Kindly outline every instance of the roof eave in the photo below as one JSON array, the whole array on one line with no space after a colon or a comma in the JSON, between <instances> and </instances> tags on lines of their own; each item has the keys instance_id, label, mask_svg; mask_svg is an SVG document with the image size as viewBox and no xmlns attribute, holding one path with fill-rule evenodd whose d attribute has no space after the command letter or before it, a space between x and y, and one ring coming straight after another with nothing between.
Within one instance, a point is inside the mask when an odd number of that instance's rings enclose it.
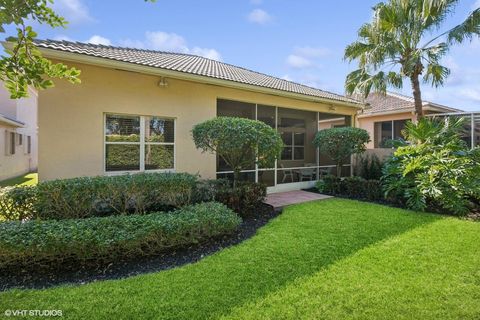
<instances>
[{"instance_id":1,"label":"roof eave","mask_svg":"<svg viewBox=\"0 0 480 320\"><path fill-rule=\"evenodd\" d=\"M2 115L0 115L0 123L2 124L6 124L6 125L18 128L24 128L25 126L25 124L21 122L10 119Z\"/></svg>"},{"instance_id":2,"label":"roof eave","mask_svg":"<svg viewBox=\"0 0 480 320\"><path fill-rule=\"evenodd\" d=\"M463 110L455 108L453 108L445 106L430 102L427 102L423 105L425 106L424 109L429 110L444 112L463 112Z\"/></svg>"},{"instance_id":3,"label":"roof eave","mask_svg":"<svg viewBox=\"0 0 480 320\"><path fill-rule=\"evenodd\" d=\"M385 111L375 112L360 114L357 116L359 119L364 118L381 116L388 115L392 115L404 113L408 113L412 114L414 113L414 109L412 108L407 108L403 109L399 109L397 110Z\"/></svg>"},{"instance_id":4,"label":"roof eave","mask_svg":"<svg viewBox=\"0 0 480 320\"><path fill-rule=\"evenodd\" d=\"M150 66L145 66L127 62L75 53L56 50L47 48L37 47L44 56L48 58L87 64L124 70L137 72L145 74L156 75L189 81L198 82L251 91L286 97L309 101L339 105L359 109L363 109L364 105L361 103L349 102L312 96L286 91L257 86L233 81L193 74L177 71L164 69Z\"/></svg>"}]
</instances>

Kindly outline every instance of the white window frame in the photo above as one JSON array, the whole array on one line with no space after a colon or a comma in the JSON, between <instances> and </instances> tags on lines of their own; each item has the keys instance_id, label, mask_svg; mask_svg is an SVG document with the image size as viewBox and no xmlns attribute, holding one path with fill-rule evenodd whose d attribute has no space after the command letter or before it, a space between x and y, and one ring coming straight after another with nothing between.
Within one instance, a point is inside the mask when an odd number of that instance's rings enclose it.
<instances>
[{"instance_id":1,"label":"white window frame","mask_svg":"<svg viewBox=\"0 0 480 320\"><path fill-rule=\"evenodd\" d=\"M391 131L392 141L395 137L395 122L398 121L404 121L406 122L412 119L394 119L396 120L392 120L380 121L374 122L374 147L376 145L378 145L379 146L375 148L382 149L391 149L391 147L381 147L379 142L377 141L375 141L375 139L379 139L378 138L375 134L375 126L378 124L391 122Z\"/></svg>"},{"instance_id":2,"label":"white window frame","mask_svg":"<svg viewBox=\"0 0 480 320\"><path fill-rule=\"evenodd\" d=\"M176 149L177 123L176 118L160 116L146 115L126 114L114 112L108 112L103 114L103 169L104 175L118 175L136 173L141 173L145 172L149 173L162 172L176 172L176 157L177 147ZM140 142L106 142L106 121L107 115L121 116L136 117L140 117ZM139 170L110 171L106 171L106 149L107 145L140 145L140 166ZM149 117L153 117L168 120L173 120L174 126L174 142L145 142L145 119ZM145 169L145 146L148 145L169 145L173 146L173 168L148 170Z\"/></svg>"},{"instance_id":3,"label":"white window frame","mask_svg":"<svg viewBox=\"0 0 480 320\"><path fill-rule=\"evenodd\" d=\"M290 145L284 145L284 148L290 148L292 151L292 155L290 159L283 159L280 157L281 162L282 161L304 161L305 159L305 139L306 133L304 132L292 130L286 130L282 132L281 133L281 134L288 133L286 134L291 134L292 144ZM295 135L297 134L303 134L304 136L304 144L302 145L296 145L295 142ZM295 159L295 148L303 148L303 158L301 159Z\"/></svg>"}]
</instances>

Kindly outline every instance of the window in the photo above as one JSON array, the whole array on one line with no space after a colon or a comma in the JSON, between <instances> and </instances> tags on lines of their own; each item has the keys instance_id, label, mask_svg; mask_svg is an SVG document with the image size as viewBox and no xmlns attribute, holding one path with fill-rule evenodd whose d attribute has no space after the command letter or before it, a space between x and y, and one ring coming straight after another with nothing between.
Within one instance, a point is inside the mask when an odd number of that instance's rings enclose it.
<instances>
[{"instance_id":1,"label":"window","mask_svg":"<svg viewBox=\"0 0 480 320\"><path fill-rule=\"evenodd\" d=\"M23 145L23 134L17 134L18 138L18 145L21 146Z\"/></svg>"},{"instance_id":2,"label":"window","mask_svg":"<svg viewBox=\"0 0 480 320\"><path fill-rule=\"evenodd\" d=\"M408 120L392 120L394 121L375 122L374 127L374 144L375 148L387 148L391 147L391 140L395 140L404 139L402 132L405 127L405 125Z\"/></svg>"},{"instance_id":3,"label":"window","mask_svg":"<svg viewBox=\"0 0 480 320\"><path fill-rule=\"evenodd\" d=\"M14 155L16 150L15 135L14 131L9 133L10 137L9 145L10 147L9 154L12 155Z\"/></svg>"},{"instance_id":4,"label":"window","mask_svg":"<svg viewBox=\"0 0 480 320\"><path fill-rule=\"evenodd\" d=\"M4 149L6 157L7 156L14 155L16 150L16 143L15 139L16 135L15 132L10 132L12 131L5 130L4 140L5 144L4 145L5 149Z\"/></svg>"},{"instance_id":5,"label":"window","mask_svg":"<svg viewBox=\"0 0 480 320\"><path fill-rule=\"evenodd\" d=\"M287 131L281 132L282 139L284 143L284 148L281 156L281 160L304 160L305 146L305 133L301 132Z\"/></svg>"},{"instance_id":6,"label":"window","mask_svg":"<svg viewBox=\"0 0 480 320\"><path fill-rule=\"evenodd\" d=\"M27 136L27 154L31 154L31 146L32 148L31 140L31 136Z\"/></svg>"},{"instance_id":7,"label":"window","mask_svg":"<svg viewBox=\"0 0 480 320\"><path fill-rule=\"evenodd\" d=\"M122 171L169 170L174 169L174 141L175 123L173 119L167 119L158 117L148 116L113 115L108 113L105 117L105 171L109 172Z\"/></svg>"}]
</instances>

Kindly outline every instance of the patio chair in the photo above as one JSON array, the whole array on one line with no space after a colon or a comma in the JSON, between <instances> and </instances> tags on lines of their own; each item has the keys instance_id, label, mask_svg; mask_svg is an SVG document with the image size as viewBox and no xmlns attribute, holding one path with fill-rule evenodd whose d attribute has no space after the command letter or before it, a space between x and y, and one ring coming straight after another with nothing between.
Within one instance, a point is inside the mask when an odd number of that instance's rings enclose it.
<instances>
[{"instance_id":1,"label":"patio chair","mask_svg":"<svg viewBox=\"0 0 480 320\"><path fill-rule=\"evenodd\" d=\"M280 169L281 167L283 175L282 182L283 183L285 183L286 180L289 179L292 181L290 182L294 182L294 174L292 169L285 169L284 165L282 164L280 164ZM286 170L283 170L284 169Z\"/></svg>"},{"instance_id":2,"label":"patio chair","mask_svg":"<svg viewBox=\"0 0 480 320\"><path fill-rule=\"evenodd\" d=\"M314 168L305 168L299 170L299 181L309 180L310 181L314 180L314 175L316 175L316 169Z\"/></svg>"}]
</instances>

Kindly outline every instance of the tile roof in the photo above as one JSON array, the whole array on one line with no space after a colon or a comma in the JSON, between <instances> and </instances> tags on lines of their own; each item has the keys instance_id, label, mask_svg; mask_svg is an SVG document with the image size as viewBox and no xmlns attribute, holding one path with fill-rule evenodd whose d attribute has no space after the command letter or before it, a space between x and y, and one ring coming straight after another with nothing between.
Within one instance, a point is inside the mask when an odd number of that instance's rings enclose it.
<instances>
[{"instance_id":1,"label":"tile roof","mask_svg":"<svg viewBox=\"0 0 480 320\"><path fill-rule=\"evenodd\" d=\"M225 63L195 55L180 53L156 51L151 50L128 48L91 44L87 43L65 41L47 40L35 40L36 47L45 48L66 52L80 54L157 68L213 78L277 90L314 97L354 104L363 105L357 100L333 93L289 81L257 72Z\"/></svg>"},{"instance_id":2,"label":"tile roof","mask_svg":"<svg viewBox=\"0 0 480 320\"><path fill-rule=\"evenodd\" d=\"M414 110L414 101L413 97L411 97L397 93L391 92L387 92L387 94L385 95L377 93L371 93L364 101L369 105L363 110L363 114L373 114L404 110L406 112ZM441 105L427 101L423 101L423 106L431 106L440 109L442 109L447 112L450 111L461 111L461 110Z\"/></svg>"}]
</instances>

